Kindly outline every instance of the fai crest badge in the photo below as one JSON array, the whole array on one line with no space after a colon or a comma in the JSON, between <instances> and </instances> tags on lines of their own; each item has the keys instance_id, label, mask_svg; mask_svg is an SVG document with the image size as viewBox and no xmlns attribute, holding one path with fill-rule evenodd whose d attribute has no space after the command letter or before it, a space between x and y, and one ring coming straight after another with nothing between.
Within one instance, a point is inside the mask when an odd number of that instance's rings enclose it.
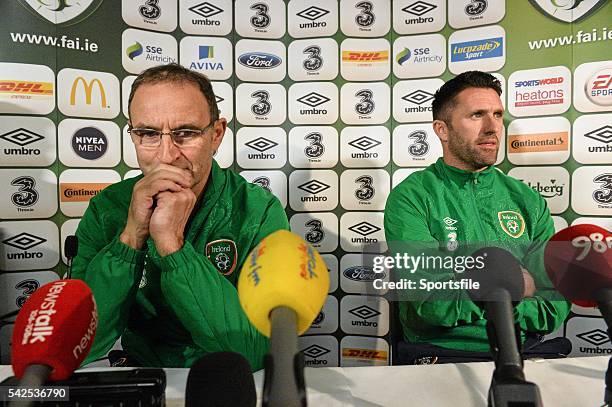
<instances>
[{"instance_id":1,"label":"fai crest badge","mask_svg":"<svg viewBox=\"0 0 612 407\"><path fill-rule=\"evenodd\" d=\"M207 244L205 249L206 255L211 262L220 273L224 275L230 275L235 270L237 261L237 249L234 241L227 239L219 239Z\"/></svg>"},{"instance_id":2,"label":"fai crest badge","mask_svg":"<svg viewBox=\"0 0 612 407\"><path fill-rule=\"evenodd\" d=\"M502 229L505 233L514 238L519 238L524 233L525 227L525 222L521 214L517 212L511 211L499 211L498 214L498 218Z\"/></svg>"},{"instance_id":3,"label":"fai crest badge","mask_svg":"<svg viewBox=\"0 0 612 407\"><path fill-rule=\"evenodd\" d=\"M18 0L24 7L35 15L49 22L59 26L68 26L76 24L91 16L98 8L102 3L103 0Z\"/></svg>"},{"instance_id":4,"label":"fai crest badge","mask_svg":"<svg viewBox=\"0 0 612 407\"><path fill-rule=\"evenodd\" d=\"M529 0L533 5L537 9L543 14L555 20L568 23L579 21L591 15L607 2L607 0Z\"/></svg>"}]
</instances>

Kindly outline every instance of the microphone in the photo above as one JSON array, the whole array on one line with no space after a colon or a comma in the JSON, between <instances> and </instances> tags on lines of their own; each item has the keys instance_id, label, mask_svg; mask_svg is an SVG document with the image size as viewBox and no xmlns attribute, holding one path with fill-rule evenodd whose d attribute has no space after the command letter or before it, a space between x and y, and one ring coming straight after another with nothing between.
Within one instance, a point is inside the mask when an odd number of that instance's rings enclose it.
<instances>
[{"instance_id":1,"label":"microphone","mask_svg":"<svg viewBox=\"0 0 612 407\"><path fill-rule=\"evenodd\" d=\"M590 224L581 224L569 227L558 232L547 243L544 253L545 268L551 281L558 291L567 299L573 303L585 307L598 307L607 326L608 335L612 340L612 233L601 227ZM612 405L612 359L611 357L605 377L606 390L604 396L604 401L606 406Z\"/></svg>"},{"instance_id":2,"label":"microphone","mask_svg":"<svg viewBox=\"0 0 612 407\"><path fill-rule=\"evenodd\" d=\"M53 381L65 380L78 368L89 352L95 335L98 319L96 304L90 289L82 280L57 280L44 285L35 291L27 300L17 316L13 329L11 355L14 374L20 380L20 386L35 387L42 385L47 379Z\"/></svg>"},{"instance_id":3,"label":"microphone","mask_svg":"<svg viewBox=\"0 0 612 407\"><path fill-rule=\"evenodd\" d=\"M64 242L64 254L67 259L68 268L67 277L69 279L71 279L72 263L73 258L76 257L78 250L78 238L74 235L68 235Z\"/></svg>"},{"instance_id":4,"label":"microphone","mask_svg":"<svg viewBox=\"0 0 612 407\"><path fill-rule=\"evenodd\" d=\"M255 407L257 401L255 385L249 362L240 354L233 352L215 352L204 356L194 363L189 372L186 385L185 407L198 407L204 405L208 407L224 407L228 406L239 407Z\"/></svg>"},{"instance_id":5,"label":"microphone","mask_svg":"<svg viewBox=\"0 0 612 407\"><path fill-rule=\"evenodd\" d=\"M240 302L251 323L264 335L270 337L270 352L264 360L265 373L263 395L263 406L279 407L306 406L305 384L303 374L303 356L297 351L297 337L306 331L323 307L329 288L329 277L326 265L318 252L296 234L285 230L278 230L265 238L256 246L248 256L242 268L238 283L238 290Z\"/></svg>"},{"instance_id":6,"label":"microphone","mask_svg":"<svg viewBox=\"0 0 612 407\"><path fill-rule=\"evenodd\" d=\"M467 271L469 278L480 283L478 289L468 290L468 295L477 305L485 310L487 336L495 366L488 397L488 406L494 407L518 405L541 406L542 402L538 387L533 383L526 381L523 370L523 361L519 351L520 341L519 331L514 322L513 309L523 297L524 291L524 283L523 274L518 260L509 252L503 249L495 247L486 247L478 250L472 254L472 258L482 258L484 265L483 269L471 268Z\"/></svg>"}]
</instances>

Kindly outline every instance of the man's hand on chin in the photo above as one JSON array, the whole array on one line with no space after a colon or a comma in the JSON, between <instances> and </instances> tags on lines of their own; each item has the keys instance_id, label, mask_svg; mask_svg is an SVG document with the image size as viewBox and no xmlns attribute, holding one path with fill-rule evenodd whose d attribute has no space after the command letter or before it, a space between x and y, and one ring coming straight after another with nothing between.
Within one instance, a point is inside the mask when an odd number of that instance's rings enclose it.
<instances>
[{"instance_id":1,"label":"man's hand on chin","mask_svg":"<svg viewBox=\"0 0 612 407\"><path fill-rule=\"evenodd\" d=\"M187 188L181 188L178 192L166 191L158 193L155 198L156 204L150 219L149 226L149 232L151 237L154 241L158 252L162 257L173 253L179 250L183 245L185 228L197 200L196 196L192 190Z\"/></svg>"}]
</instances>

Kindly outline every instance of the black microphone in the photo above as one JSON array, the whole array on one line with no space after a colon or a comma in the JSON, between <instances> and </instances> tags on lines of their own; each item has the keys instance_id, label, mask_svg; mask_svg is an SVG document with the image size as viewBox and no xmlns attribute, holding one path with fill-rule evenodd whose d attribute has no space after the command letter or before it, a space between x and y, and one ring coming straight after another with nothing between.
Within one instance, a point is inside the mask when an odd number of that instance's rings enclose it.
<instances>
[{"instance_id":1,"label":"black microphone","mask_svg":"<svg viewBox=\"0 0 612 407\"><path fill-rule=\"evenodd\" d=\"M256 394L255 385L249 362L240 354L226 351L207 354L194 363L189 372L186 385L185 407L223 407L227 406L238 407L256 407Z\"/></svg>"},{"instance_id":2,"label":"black microphone","mask_svg":"<svg viewBox=\"0 0 612 407\"><path fill-rule=\"evenodd\" d=\"M0 321L8 320L9 319L17 315L18 314L20 310L18 309L17 309L1 316L0 317Z\"/></svg>"},{"instance_id":3,"label":"black microphone","mask_svg":"<svg viewBox=\"0 0 612 407\"><path fill-rule=\"evenodd\" d=\"M65 240L64 245L64 254L67 259L68 269L67 275L67 279L71 279L72 263L73 258L77 255L78 249L78 238L74 235L68 235Z\"/></svg>"},{"instance_id":4,"label":"black microphone","mask_svg":"<svg viewBox=\"0 0 612 407\"><path fill-rule=\"evenodd\" d=\"M467 277L479 283L479 289L468 290L468 294L477 305L485 310L486 327L489 343L495 366L488 398L488 406L493 407L519 405L513 403L527 403L522 405L537 407L542 405L538 387L534 384L526 381L523 370L523 361L519 351L520 343L519 329L514 322L513 309L523 297L524 291L524 283L523 274L518 260L510 253L503 249L495 247L486 247L478 250L472 254L472 258L479 258L483 259L484 266L481 270L474 267L467 271Z\"/></svg>"}]
</instances>

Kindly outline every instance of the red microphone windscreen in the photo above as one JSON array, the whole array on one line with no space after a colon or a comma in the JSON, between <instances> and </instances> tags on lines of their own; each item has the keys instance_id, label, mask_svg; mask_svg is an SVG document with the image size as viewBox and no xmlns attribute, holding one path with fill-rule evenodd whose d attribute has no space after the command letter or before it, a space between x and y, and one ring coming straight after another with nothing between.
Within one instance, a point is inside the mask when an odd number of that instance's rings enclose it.
<instances>
[{"instance_id":1,"label":"red microphone windscreen","mask_svg":"<svg viewBox=\"0 0 612 407\"><path fill-rule=\"evenodd\" d=\"M89 353L96 331L98 320L96 305L90 288L82 280L57 280L42 286L30 296L20 311L15 321L12 339L12 364L15 377L21 378L26 368L31 365L40 364L50 366L53 370L48 378L53 381L67 379L78 367Z\"/></svg>"},{"instance_id":2,"label":"red microphone windscreen","mask_svg":"<svg viewBox=\"0 0 612 407\"><path fill-rule=\"evenodd\" d=\"M589 224L582 224L569 227L558 232L550 239L545 248L544 259L547 273L555 287L565 298L579 305L589 307L596 307L595 294L601 288L612 288L612 233L598 226Z\"/></svg>"}]
</instances>

